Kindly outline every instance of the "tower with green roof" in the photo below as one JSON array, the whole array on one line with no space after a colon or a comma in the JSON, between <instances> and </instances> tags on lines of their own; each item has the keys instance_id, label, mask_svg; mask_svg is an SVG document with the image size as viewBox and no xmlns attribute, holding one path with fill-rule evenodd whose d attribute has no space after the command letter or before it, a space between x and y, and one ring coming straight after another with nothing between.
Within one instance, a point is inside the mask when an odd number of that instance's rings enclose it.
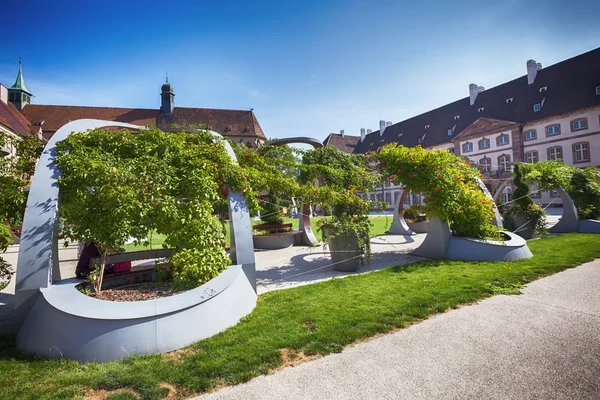
<instances>
[{"instance_id":1,"label":"tower with green roof","mask_svg":"<svg viewBox=\"0 0 600 400\"><path fill-rule=\"evenodd\" d=\"M31 103L31 94L25 85L23 77L21 60L19 60L19 71L14 85L8 88L8 99L18 110L22 110L26 105Z\"/></svg>"}]
</instances>

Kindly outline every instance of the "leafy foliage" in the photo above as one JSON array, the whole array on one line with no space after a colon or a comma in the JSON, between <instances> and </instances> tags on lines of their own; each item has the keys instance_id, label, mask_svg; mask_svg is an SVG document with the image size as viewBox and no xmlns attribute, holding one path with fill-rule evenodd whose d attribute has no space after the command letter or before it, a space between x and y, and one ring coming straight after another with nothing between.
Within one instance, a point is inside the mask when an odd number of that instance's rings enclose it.
<instances>
[{"instance_id":1,"label":"leafy foliage","mask_svg":"<svg viewBox=\"0 0 600 400\"><path fill-rule=\"evenodd\" d=\"M530 187L523 179L523 173L521 169L521 164L515 164L513 170L513 181L515 185L515 190L513 195L515 200L513 204L505 206L506 210L503 216L503 223L506 228L512 231L517 231L520 227L515 225L515 218L523 217L532 222L535 227L535 232L539 235L546 233L546 223L545 212L539 205L535 204L533 200L530 196Z\"/></svg>"},{"instance_id":2,"label":"leafy foliage","mask_svg":"<svg viewBox=\"0 0 600 400\"><path fill-rule=\"evenodd\" d=\"M419 222L425 221L428 218L422 213L421 206L419 205L414 205L408 207L404 209L403 213L403 217L408 220Z\"/></svg>"},{"instance_id":3,"label":"leafy foliage","mask_svg":"<svg viewBox=\"0 0 600 400\"><path fill-rule=\"evenodd\" d=\"M238 190L249 199L255 199L255 193L247 184L244 171L232 162L225 149L223 140L218 140L207 132L193 133L186 132L168 133L153 128L132 136L128 131L115 132L97 129L90 132L73 134L57 146L58 152L57 163L63 174L59 181L62 202L61 215L65 222L64 236L70 239L96 243L103 255L119 251L128 238L145 238L151 230L166 236L163 246L176 249L171 258L175 284L182 287L195 287L217 275L230 261L225 252L222 226L214 213L214 205L227 196L227 186Z\"/></svg>"},{"instance_id":4,"label":"leafy foliage","mask_svg":"<svg viewBox=\"0 0 600 400\"><path fill-rule=\"evenodd\" d=\"M303 197L307 191L312 191L312 185L300 185L297 179L297 173L299 165L299 151L295 150L288 146L265 146L257 149L249 147L243 144L237 144L233 146L240 166L244 171L248 184L258 193L268 191L270 196L275 195L278 201L272 203L279 203L279 198ZM270 199L264 205L251 210L261 210L263 214L270 214L276 211L274 207L269 205Z\"/></svg>"},{"instance_id":5,"label":"leafy foliage","mask_svg":"<svg viewBox=\"0 0 600 400\"><path fill-rule=\"evenodd\" d=\"M25 209L27 194L26 189L33 175L37 161L43 149L43 145L40 141L33 137L18 139L0 131L0 146L10 145L16 148L16 154L12 156L0 157L0 252L4 252L11 243L11 226L21 225ZM6 286L13 273L10 264L0 257L0 289Z\"/></svg>"},{"instance_id":6,"label":"leafy foliage","mask_svg":"<svg viewBox=\"0 0 600 400\"><path fill-rule=\"evenodd\" d=\"M0 221L8 221L12 226L21 225L26 203L27 195L26 189L33 175L37 161L43 149L43 144L38 139L31 137L20 139L16 139L0 131L0 146L11 145L16 148L16 154L12 156L0 157Z\"/></svg>"},{"instance_id":7,"label":"leafy foliage","mask_svg":"<svg viewBox=\"0 0 600 400\"><path fill-rule=\"evenodd\" d=\"M521 165L523 175L526 180L537 182L539 186L540 190L547 190L559 187L563 188L573 200L581 218L587 218L596 219L600 218L600 177L595 168L591 167L580 169L572 166L566 165L559 161L550 160L531 164L525 164Z\"/></svg>"},{"instance_id":8,"label":"leafy foliage","mask_svg":"<svg viewBox=\"0 0 600 400\"><path fill-rule=\"evenodd\" d=\"M413 192L426 194L425 204L422 208L427 215L441 218L449 223L455 235L484 239L498 237L497 229L491 222L494 218L493 203L479 188L474 179L479 177L480 173L462 158L443 150L425 150L419 146L412 148L393 145L388 145L381 148L379 153L375 157L379 162L379 169L383 176L396 184L402 183L405 189Z\"/></svg>"},{"instance_id":9,"label":"leafy foliage","mask_svg":"<svg viewBox=\"0 0 600 400\"><path fill-rule=\"evenodd\" d=\"M329 235L334 236L356 234L358 238L359 249L362 253L362 259L367 261L370 257L370 219L364 214L368 214L371 204L357 195L358 192L367 193L371 190L380 182L379 177L370 166L368 158L362 155L358 155L345 153L333 147L324 147L306 151L302 160L299 177L301 182L311 183L318 179L319 188L306 196L311 203L318 203L324 206L328 205L332 207L332 217L324 220L321 231L324 240Z\"/></svg>"},{"instance_id":10,"label":"leafy foliage","mask_svg":"<svg viewBox=\"0 0 600 400\"><path fill-rule=\"evenodd\" d=\"M283 224L283 218L280 211L279 200L276 192L272 188L269 192L266 204L263 207L264 215L261 215L261 219L265 224L272 225L278 225Z\"/></svg>"}]
</instances>

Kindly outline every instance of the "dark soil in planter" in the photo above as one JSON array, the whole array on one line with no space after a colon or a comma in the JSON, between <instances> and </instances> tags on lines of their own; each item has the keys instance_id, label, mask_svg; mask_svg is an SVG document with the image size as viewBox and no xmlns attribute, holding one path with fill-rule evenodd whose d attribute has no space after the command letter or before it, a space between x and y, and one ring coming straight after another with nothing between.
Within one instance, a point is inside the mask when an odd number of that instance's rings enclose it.
<instances>
[{"instance_id":1,"label":"dark soil in planter","mask_svg":"<svg viewBox=\"0 0 600 400\"><path fill-rule=\"evenodd\" d=\"M88 296L103 300L122 302L141 301L167 297L185 292L187 290L173 290L170 282L142 283L102 290L99 294L93 292L93 289L81 289L84 287L92 287L89 283L85 282L77 286L78 289Z\"/></svg>"}]
</instances>

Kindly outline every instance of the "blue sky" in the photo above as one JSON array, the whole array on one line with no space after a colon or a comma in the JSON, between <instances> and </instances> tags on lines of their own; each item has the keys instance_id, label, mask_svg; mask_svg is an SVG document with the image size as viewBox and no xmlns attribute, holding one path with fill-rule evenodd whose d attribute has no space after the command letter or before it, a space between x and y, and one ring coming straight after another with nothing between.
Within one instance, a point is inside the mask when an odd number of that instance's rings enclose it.
<instances>
[{"instance_id":1,"label":"blue sky","mask_svg":"<svg viewBox=\"0 0 600 400\"><path fill-rule=\"evenodd\" d=\"M60 104L152 108L160 108L160 89L167 70L174 89L176 106L241 109L253 109L267 137L311 136L322 140L330 133L344 129L347 134L358 135L361 127L377 130L379 118L396 122L467 96L469 82L489 88L526 74L526 61L531 58L547 66L600 46L600 2L579 0L437 1L309 1L232 1L219 3L212 1L55 1L7 0L0 8L4 34L0 54L0 82L11 87L16 77L19 55L23 60L25 80L36 104Z\"/></svg>"}]
</instances>

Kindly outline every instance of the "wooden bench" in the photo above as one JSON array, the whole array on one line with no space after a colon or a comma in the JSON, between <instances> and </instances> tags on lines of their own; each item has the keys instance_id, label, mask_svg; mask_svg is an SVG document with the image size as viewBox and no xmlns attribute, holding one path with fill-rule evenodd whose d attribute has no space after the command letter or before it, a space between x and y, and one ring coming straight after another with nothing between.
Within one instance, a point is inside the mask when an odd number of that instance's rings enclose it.
<instances>
[{"instance_id":1,"label":"wooden bench","mask_svg":"<svg viewBox=\"0 0 600 400\"><path fill-rule=\"evenodd\" d=\"M154 270L154 264L148 264L132 266L130 270L122 272L106 274L103 278L102 290L117 286L146 282L150 282L155 279ZM157 250L145 250L115 254L107 256L107 265L125 262L130 262L144 260L162 259L170 257L174 249L159 249ZM101 257L93 257L90 262L91 270L96 265L100 265L101 261Z\"/></svg>"}]
</instances>

